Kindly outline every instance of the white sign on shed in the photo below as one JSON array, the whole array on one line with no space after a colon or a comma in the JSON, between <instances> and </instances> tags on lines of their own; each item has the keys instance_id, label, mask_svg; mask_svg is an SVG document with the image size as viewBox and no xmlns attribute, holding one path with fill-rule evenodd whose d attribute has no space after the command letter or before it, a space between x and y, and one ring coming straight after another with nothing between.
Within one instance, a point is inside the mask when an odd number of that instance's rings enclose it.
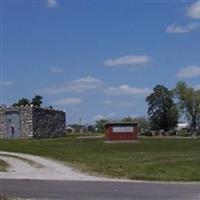
<instances>
[{"instance_id":1,"label":"white sign on shed","mask_svg":"<svg viewBox=\"0 0 200 200\"><path fill-rule=\"evenodd\" d=\"M133 132L134 131L134 127L130 126L123 126L119 127L120 126L116 127L113 127L112 129L114 134L115 133L122 133L125 132L123 133Z\"/></svg>"}]
</instances>

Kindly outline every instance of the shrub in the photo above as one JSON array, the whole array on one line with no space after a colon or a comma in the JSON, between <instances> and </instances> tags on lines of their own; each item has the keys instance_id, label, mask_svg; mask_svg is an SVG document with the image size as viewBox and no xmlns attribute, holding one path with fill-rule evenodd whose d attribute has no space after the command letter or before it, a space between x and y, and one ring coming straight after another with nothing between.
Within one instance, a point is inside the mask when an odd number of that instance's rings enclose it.
<instances>
[{"instance_id":1,"label":"shrub","mask_svg":"<svg viewBox=\"0 0 200 200\"><path fill-rule=\"evenodd\" d=\"M168 133L169 136L176 136L176 131L174 130L170 130Z\"/></svg>"},{"instance_id":2,"label":"shrub","mask_svg":"<svg viewBox=\"0 0 200 200\"><path fill-rule=\"evenodd\" d=\"M153 136L153 133L150 131L146 131L145 133L144 131L144 136Z\"/></svg>"},{"instance_id":3,"label":"shrub","mask_svg":"<svg viewBox=\"0 0 200 200\"><path fill-rule=\"evenodd\" d=\"M190 133L184 133L179 136L188 137L192 136L192 134Z\"/></svg>"}]
</instances>

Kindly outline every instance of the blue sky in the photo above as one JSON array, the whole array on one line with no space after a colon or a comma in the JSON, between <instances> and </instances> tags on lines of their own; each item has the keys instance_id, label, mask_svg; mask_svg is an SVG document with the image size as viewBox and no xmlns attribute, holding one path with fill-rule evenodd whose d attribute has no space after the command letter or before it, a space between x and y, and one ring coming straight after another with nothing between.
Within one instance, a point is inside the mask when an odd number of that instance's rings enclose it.
<instances>
[{"instance_id":1,"label":"blue sky","mask_svg":"<svg viewBox=\"0 0 200 200\"><path fill-rule=\"evenodd\" d=\"M68 123L78 122L80 117L84 123L90 123L102 117L117 119L127 116L146 116L147 107L145 98L157 84L162 84L171 89L175 86L178 81L183 80L190 86L200 88L200 0L137 0L124 1L114 0L110 1L90 0L85 1L75 0L0 0L0 87L1 93L0 104L11 104L22 97L32 98L36 94L42 95L44 99L44 105L51 105L56 108L66 110Z\"/></svg>"}]
</instances>

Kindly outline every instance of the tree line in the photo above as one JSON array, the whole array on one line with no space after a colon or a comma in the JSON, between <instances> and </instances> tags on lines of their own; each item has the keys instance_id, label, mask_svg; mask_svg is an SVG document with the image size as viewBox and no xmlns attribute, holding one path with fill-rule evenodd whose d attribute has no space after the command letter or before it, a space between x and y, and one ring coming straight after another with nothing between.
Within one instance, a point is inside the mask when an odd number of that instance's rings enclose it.
<instances>
[{"instance_id":1,"label":"tree line","mask_svg":"<svg viewBox=\"0 0 200 200\"><path fill-rule=\"evenodd\" d=\"M28 98L24 98L24 97L20 99L11 106L15 106L13 107L21 106L32 105L34 106L41 107L41 106L43 102L42 99L43 101L43 97L39 95L35 95L30 101Z\"/></svg>"},{"instance_id":2,"label":"tree line","mask_svg":"<svg viewBox=\"0 0 200 200\"><path fill-rule=\"evenodd\" d=\"M152 130L161 130L168 131L175 128L178 122L181 117L185 116L188 121L190 125L190 131L195 134L200 127L200 90L196 90L189 86L185 82L181 81L176 84L176 86L174 89L170 90L166 87L162 85L158 85L154 87L153 92L145 99L148 104L148 113L150 121L150 126Z\"/></svg>"},{"instance_id":3,"label":"tree line","mask_svg":"<svg viewBox=\"0 0 200 200\"><path fill-rule=\"evenodd\" d=\"M148 96L146 97L146 101L148 105L147 114L148 112L148 118L142 117L137 118L127 117L121 119L120 121L125 122L130 122L137 121L139 124L139 128L144 131L148 129L149 130L153 130L155 131L162 130L165 132L176 129L179 120L185 117L189 123L190 127L190 132L194 134L200 129L200 90L196 90L189 86L185 82L181 81L176 84L175 88L170 90L163 85L157 85L153 88L153 92ZM104 131L104 124L109 121L106 119L101 119L96 121L96 128L100 131Z\"/></svg>"}]
</instances>

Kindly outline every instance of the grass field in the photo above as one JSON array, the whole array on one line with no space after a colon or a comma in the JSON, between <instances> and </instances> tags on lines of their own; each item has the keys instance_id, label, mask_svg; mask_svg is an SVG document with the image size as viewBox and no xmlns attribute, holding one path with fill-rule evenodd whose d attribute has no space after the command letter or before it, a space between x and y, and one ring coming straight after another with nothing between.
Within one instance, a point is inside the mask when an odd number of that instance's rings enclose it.
<instances>
[{"instance_id":1,"label":"grass field","mask_svg":"<svg viewBox=\"0 0 200 200\"><path fill-rule=\"evenodd\" d=\"M104 143L103 139L82 139L75 137L68 137L63 139L52 139L30 140L0 140L0 150L19 152L43 156L59 160L64 161L75 167L87 172L90 172L108 176L141 180L154 180L177 181L200 181L200 139L191 139L187 138L183 139L151 138L139 139L138 143L110 144Z\"/></svg>"},{"instance_id":2,"label":"grass field","mask_svg":"<svg viewBox=\"0 0 200 200\"><path fill-rule=\"evenodd\" d=\"M6 170L8 166L8 164L7 163L0 159L0 171L6 171Z\"/></svg>"}]
</instances>

